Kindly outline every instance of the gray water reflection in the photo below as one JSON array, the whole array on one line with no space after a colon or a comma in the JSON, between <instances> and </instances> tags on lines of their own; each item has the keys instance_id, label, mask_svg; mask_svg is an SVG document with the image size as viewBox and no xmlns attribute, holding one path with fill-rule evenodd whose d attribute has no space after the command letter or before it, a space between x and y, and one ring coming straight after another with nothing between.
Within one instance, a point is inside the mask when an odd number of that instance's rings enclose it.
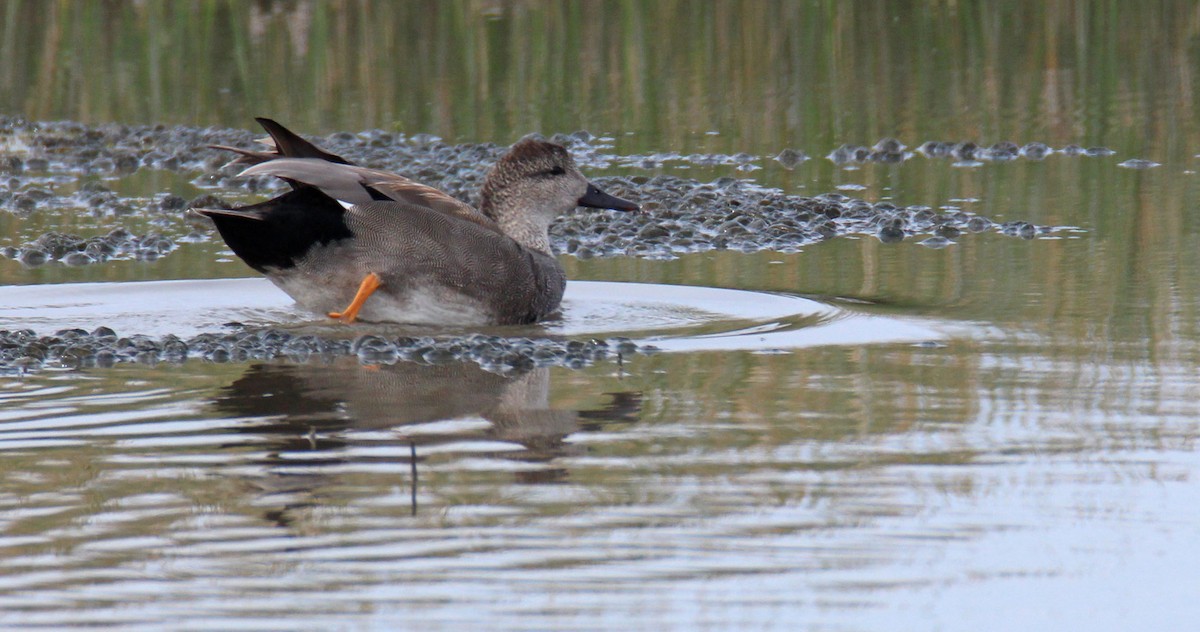
<instances>
[{"instance_id":1,"label":"gray water reflection","mask_svg":"<svg viewBox=\"0 0 1200 632\"><path fill-rule=\"evenodd\" d=\"M633 359L622 372L546 370L510 376L488 374L471 365L368 367L356 365L187 365L166 371L124 367L72 377L44 376L4 383L7 403L0 441L8 465L0 501L4 554L0 569L0 608L6 621L161 626L186 618L196 626L270 627L278 618L312 629L353 621L370 628L433 618L448 627L484 622L497 629L584 627L597 617L624 624L645 617L686 627L773 626L770 613L804 607L806 621L887 627L888 613L907 601L987 628L969 604L983 592L1002 590L1033 603L1015 621L1103 624L1069 598L1052 617L1031 591L1064 584L1087 593L1112 591L1120 582L1087 571L1097 556L1125 556L1127 568L1185 580L1195 544L1183 537L1200 515L1189 473L1196 407L1184 404L1193 353L1169 354L1150 364L1135 351L1095 368L1067 342L1018 338L952 343L953 352L903 345L869 349L817 349L789 355L734 353L669 354ZM1129 542L1129 532L1178 525L1170 557L1155 554L1155 541ZM418 512L412 512L411 445L418 454ZM1158 410L1155 420L1130 418L1129 405ZM1126 390L1128 373L1143 376L1136 390ZM1137 595L1161 600L1174 590Z\"/></svg>"},{"instance_id":2,"label":"gray water reflection","mask_svg":"<svg viewBox=\"0 0 1200 632\"><path fill-rule=\"evenodd\" d=\"M343 358L331 365L256 364L218 394L213 405L221 416L264 420L238 430L278 444L262 465L294 487L297 476L318 476L324 466L395 464L433 452L444 458L450 455L513 461L516 481L543 483L567 480L569 472L554 462L560 457L583 453L581 448L564 441L570 434L599 431L605 422L634 422L640 407L640 392L609 393L611 401L599 408L581 411L549 408L549 369L515 371L503 375L483 370L475 363L360 365L356 359Z\"/></svg>"}]
</instances>

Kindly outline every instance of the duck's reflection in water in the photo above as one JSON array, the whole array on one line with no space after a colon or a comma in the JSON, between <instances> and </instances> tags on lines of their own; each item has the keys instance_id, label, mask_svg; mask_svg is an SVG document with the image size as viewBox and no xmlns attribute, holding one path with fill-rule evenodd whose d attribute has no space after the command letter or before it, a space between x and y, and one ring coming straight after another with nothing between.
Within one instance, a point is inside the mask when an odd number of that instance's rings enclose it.
<instances>
[{"instance_id":1,"label":"duck's reflection in water","mask_svg":"<svg viewBox=\"0 0 1200 632\"><path fill-rule=\"evenodd\" d=\"M641 393L633 391L607 393L608 404L592 410L555 409L549 406L550 370L544 368L501 375L483 370L472 362L429 365L402 362L394 365L362 366L353 358L342 358L330 364L254 364L241 377L221 390L213 403L224 416L253 417L264 421L238 428L269 441L265 465L269 480L256 481L266 494L308 494L328 483L324 469L375 464L407 464L415 480L423 451L454 452L454 444L477 445L482 441L503 442L496 450L463 449L468 457L516 460L541 467L515 469L518 482L545 483L567 479L569 471L554 464L555 458L583 453L587 448L565 441L570 434L598 429L609 422L635 422L641 410ZM281 511L268 512L274 522L287 523L286 513L298 505L290 503Z\"/></svg>"}]
</instances>

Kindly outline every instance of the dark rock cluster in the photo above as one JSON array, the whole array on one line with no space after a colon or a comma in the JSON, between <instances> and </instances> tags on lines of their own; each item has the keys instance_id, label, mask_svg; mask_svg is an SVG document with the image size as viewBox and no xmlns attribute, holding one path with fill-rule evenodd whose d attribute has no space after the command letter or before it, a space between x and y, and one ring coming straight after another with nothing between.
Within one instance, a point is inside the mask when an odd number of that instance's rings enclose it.
<instances>
[{"instance_id":1,"label":"dark rock cluster","mask_svg":"<svg viewBox=\"0 0 1200 632\"><path fill-rule=\"evenodd\" d=\"M178 246L175 241L158 233L135 235L122 228L117 228L102 236L83 237L51 231L43 234L33 241L19 246L8 246L0 249L0 254L33 267L52 261L58 261L70 266L79 266L115 259L134 259L146 261L153 261L175 250Z\"/></svg>"},{"instance_id":2,"label":"dark rock cluster","mask_svg":"<svg viewBox=\"0 0 1200 632\"><path fill-rule=\"evenodd\" d=\"M1053 229L1021 223L998 224L958 209L873 203L836 194L808 197L792 195L729 176L708 183L670 175L597 178L604 188L643 204L643 214L574 211L551 228L556 249L583 258L615 255L660 258L716 249L794 251L806 245L838 236L873 235L888 243L922 236L921 244L942 247L964 232L991 231L1028 238ZM16 159L10 170L22 171L35 167L87 173L148 167L203 172L196 182L209 187L269 195L285 186L271 177L242 178L239 167L225 165L232 155L206 145L258 146L249 131L208 128L109 125L92 127L70 122L29 124L16 119L0 118L0 133L21 141L35 158ZM357 134L339 133L315 140L322 146L359 163L398 172L475 204L485 173L506 148L491 143L451 145L429 135L412 136L375 130ZM152 259L171 252L178 242L207 240L212 231L198 230L181 220L185 206L230 206L226 201L210 196L189 202L169 195L137 211L173 217L173 225L141 236L120 235L121 228L103 236L84 237L49 233L3 249L0 253L31 265L54 261L77 266L119 258ZM582 131L571 134L557 134L549 139L567 145L584 168L619 166L653 167L671 159L749 169L758 158L747 154L613 156L604 140ZM1055 151L1039 143L1001 143L985 148L969 143L929 142L916 151L930 157L951 157L961 160L1039 158ZM94 181L60 204L73 204L117 216L134 213L133 204ZM844 145L829 155L836 162L904 160L913 155L902 142L887 137L869 148ZM18 212L53 203L54 194L41 185L0 187L0 208ZM800 151L788 149L774 159L787 168L809 159ZM1057 151L1098 155L1110 150L1070 146Z\"/></svg>"},{"instance_id":3,"label":"dark rock cluster","mask_svg":"<svg viewBox=\"0 0 1200 632\"><path fill-rule=\"evenodd\" d=\"M931 237L917 243L941 248L964 233L992 232L1027 239L1052 232L1057 229L1021 221L998 223L980 215L953 208L936 209L921 205L899 206L890 202L870 202L831 192L813 197L791 195L742 180L725 177L709 184L668 175L598 178L603 187L617 195L639 200L645 213L608 212L597 222L595 211L577 210L563 217L552 229L552 241L557 249L581 258L622 255L669 259L681 253L718 250L795 252L804 246L839 236L856 235L875 236L888 244L920 236Z\"/></svg>"},{"instance_id":4,"label":"dark rock cluster","mask_svg":"<svg viewBox=\"0 0 1200 632\"><path fill-rule=\"evenodd\" d=\"M255 136L246 130L157 125L153 126L110 124L92 126L70 121L31 122L20 118L0 116L0 141L9 146L23 146L25 156L10 155L0 162L0 171L15 174L47 172L80 174L129 174L143 167L172 171L199 171L217 169L224 161L211 150L197 151L198 147L210 144L251 145Z\"/></svg>"},{"instance_id":5,"label":"dark rock cluster","mask_svg":"<svg viewBox=\"0 0 1200 632\"><path fill-rule=\"evenodd\" d=\"M185 340L173 334L158 338L142 335L119 336L112 328L101 326L90 332L82 329L64 329L50 335L39 335L31 330L0 330L0 374L29 373L48 368L70 369L112 366L119 363L154 365L160 363L181 363L189 359L220 363L283 358L298 362L318 361L343 356L357 356L363 364L393 364L400 362L431 364L471 361L487 370L500 372L550 366L580 368L605 360L654 351L653 346L637 344L626 338L579 340L496 336L492 335L393 337L363 335L354 340L310 334L299 334L278 329L252 329L237 327L231 332L199 334Z\"/></svg>"},{"instance_id":6,"label":"dark rock cluster","mask_svg":"<svg viewBox=\"0 0 1200 632\"><path fill-rule=\"evenodd\" d=\"M930 159L945 158L966 164L981 164L985 162L1004 162L1022 158L1038 161L1056 153L1068 156L1084 156L1093 157L1108 156L1115 153L1112 149L1101 147L1084 148L1078 145L1071 144L1056 150L1041 142L1031 142L1022 146L1010 141L1005 141L983 146L970 141L953 142L937 141L925 141L913 151L909 151L906 145L893 138L884 138L871 147L843 144L831 152L826 158L839 165L870 162L885 163L898 163L912 158L918 154Z\"/></svg>"}]
</instances>

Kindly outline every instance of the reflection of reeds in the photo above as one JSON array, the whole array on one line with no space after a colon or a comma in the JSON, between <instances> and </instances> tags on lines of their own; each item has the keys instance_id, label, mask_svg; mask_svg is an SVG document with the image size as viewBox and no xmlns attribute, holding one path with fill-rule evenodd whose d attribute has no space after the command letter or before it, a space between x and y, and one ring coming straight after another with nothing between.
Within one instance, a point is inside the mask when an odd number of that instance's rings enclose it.
<instances>
[{"instance_id":1,"label":"reflection of reeds","mask_svg":"<svg viewBox=\"0 0 1200 632\"><path fill-rule=\"evenodd\" d=\"M1197 64L1190 46L1200 25L1200 8L1190 4L926 2L876 4L744 2L504 3L482 0L449 2L145 3L81 3L12 0L4 5L0 109L36 118L240 125L252 114L272 114L303 130L395 128L453 138L505 141L529 131L568 131L584 127L607 132L637 131L650 148L677 146L696 133L718 128L741 148L763 145L831 146L830 141L867 142L888 134L914 139L932 135L990 141L1034 135L1047 142L1106 141L1115 127L1142 128L1153 137L1172 138L1180 121L1155 115L1167 101L1191 112Z\"/></svg>"}]
</instances>

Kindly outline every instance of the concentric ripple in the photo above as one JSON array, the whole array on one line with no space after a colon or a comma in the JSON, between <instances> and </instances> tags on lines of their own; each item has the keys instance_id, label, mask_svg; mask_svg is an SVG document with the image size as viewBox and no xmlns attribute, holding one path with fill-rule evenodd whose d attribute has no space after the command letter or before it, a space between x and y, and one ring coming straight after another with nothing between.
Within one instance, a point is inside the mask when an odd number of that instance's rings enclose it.
<instances>
[{"instance_id":1,"label":"concentric ripple","mask_svg":"<svg viewBox=\"0 0 1200 632\"><path fill-rule=\"evenodd\" d=\"M314 318L263 279L220 279L216 280L44 285L7 288L0 302L0 330L4 337L4 362L10 371L24 372L49 366L87 367L125 362L181 362L193 357L219 362L294 356L358 354L364 362L390 364L402 359L432 363L468 359L489 367L582 366L607 357L641 351L768 350L825 345L846 345L931 341L945 336L934 324L910 319L873 316L798 296L716 288L604 282L574 282L568 287L561 318L539 326L454 330L386 324L364 324L348 327Z\"/></svg>"}]
</instances>

